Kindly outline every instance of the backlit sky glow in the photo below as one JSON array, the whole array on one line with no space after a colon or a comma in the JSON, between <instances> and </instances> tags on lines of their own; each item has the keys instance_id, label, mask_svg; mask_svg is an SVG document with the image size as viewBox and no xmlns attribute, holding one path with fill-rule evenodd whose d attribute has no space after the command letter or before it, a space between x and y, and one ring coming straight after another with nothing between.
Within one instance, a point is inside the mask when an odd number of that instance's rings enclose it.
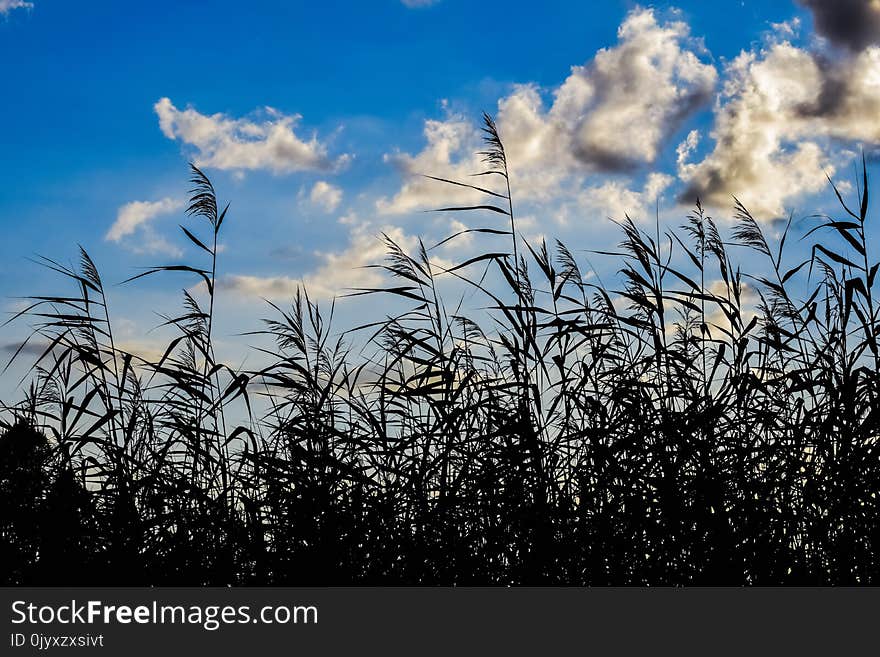
<instances>
[{"instance_id":1,"label":"backlit sky glow","mask_svg":"<svg viewBox=\"0 0 880 657\"><path fill-rule=\"evenodd\" d=\"M462 216L422 212L468 196L420 177L420 173L462 178L479 170L479 116L484 109L495 116L511 162L514 197L526 238L560 238L575 250L608 248L617 240L611 217L652 221L657 206L665 223L678 224L698 195L720 221L731 217L734 194L769 227L792 212L803 234L810 214L834 209L825 174L854 194L853 166L863 149L872 158L880 136L880 0L750 2L737 0L640 5L629 2L486 2L406 0L305 3L278 0L124 3L107 0L0 0L0 60L3 64L0 142L0 295L8 313L21 307L17 296L61 292L59 280L26 259L37 254L68 262L80 243L92 254L108 283L122 281L147 266L184 260L195 255L176 226L183 223L189 160L203 168L231 207L222 242L218 346L235 365L244 361L246 342L237 333L254 330L269 312L261 296L284 304L303 281L314 298L327 300L351 287L369 287L382 281L376 270L359 268L382 260L381 231L412 248L419 236L429 245L464 227ZM112 288L111 307L127 347L147 353L161 342L149 329L179 305L180 290L193 281L165 279ZM4 361L27 332L21 323L0 330ZM436 255L442 261L462 260L479 246L463 240ZM355 300L339 302L340 325L364 320ZM8 399L16 378L9 372L0 386L0 398Z\"/></svg>"}]
</instances>

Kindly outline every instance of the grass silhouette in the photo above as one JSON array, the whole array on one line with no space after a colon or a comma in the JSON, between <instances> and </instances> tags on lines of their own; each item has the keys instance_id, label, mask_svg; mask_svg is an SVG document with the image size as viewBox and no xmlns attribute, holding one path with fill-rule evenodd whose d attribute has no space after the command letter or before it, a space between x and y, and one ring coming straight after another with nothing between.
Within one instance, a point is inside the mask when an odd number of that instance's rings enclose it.
<instances>
[{"instance_id":1,"label":"grass silhouette","mask_svg":"<svg viewBox=\"0 0 880 657\"><path fill-rule=\"evenodd\" d=\"M24 401L8 408L0 444L0 528L3 583L172 585L507 584L847 584L880 582L878 315L874 293L879 263L871 261L865 232L869 191L865 165L857 207L851 209L835 187L845 219L823 218L811 232L829 233L804 262L786 263L787 228L772 241L744 206L736 204L737 223L728 241L699 203L679 230L652 234L628 218L620 223L621 290L610 290L583 277L575 257L564 245L531 244L518 235L504 146L490 117L485 116L484 185L435 177L436 184L464 186L486 197L476 205L440 208L447 212L501 214L509 224L466 230L492 240L510 238L509 248L440 268L422 242L412 254L387 237L387 287L355 292L403 299L409 308L380 322L352 329L369 335L370 353L355 355L303 290L259 331L274 340L270 364L257 371L238 372L215 360L212 336L217 273L217 240L226 216L207 177L193 166L190 214L200 224L183 230L205 262L154 268L135 277L185 273L203 284L207 305L186 291L182 314L165 320L177 333L160 358L149 361L118 348L99 270L83 249L78 270L47 259L43 262L76 286L71 296L37 297L18 315L34 322L34 340L46 341ZM484 322L443 300L443 281L462 286L488 306ZM728 253L736 243L766 258L766 274L743 274ZM228 427L227 408L244 404L250 421ZM257 395L268 412L252 411Z\"/></svg>"}]
</instances>

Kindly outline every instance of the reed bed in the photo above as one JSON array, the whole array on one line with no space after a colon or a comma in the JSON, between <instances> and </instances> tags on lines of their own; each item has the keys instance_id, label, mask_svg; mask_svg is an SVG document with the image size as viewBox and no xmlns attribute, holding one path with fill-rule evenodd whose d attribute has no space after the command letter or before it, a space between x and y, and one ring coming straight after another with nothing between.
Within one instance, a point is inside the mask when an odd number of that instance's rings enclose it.
<instances>
[{"instance_id":1,"label":"reed bed","mask_svg":"<svg viewBox=\"0 0 880 657\"><path fill-rule=\"evenodd\" d=\"M857 201L851 207L839 192L841 218L819 217L805 238L814 241L808 260L791 263L785 249L790 227L774 240L739 202L734 227L722 230L698 203L678 230L650 229L627 218L620 222L619 279L609 290L583 274L577 256L563 244L530 243L518 233L505 149L491 118L485 115L484 171L470 180L435 179L435 184L465 186L485 200L440 210L485 218L485 225L467 231L488 245L481 255L441 268L422 243L411 254L387 237L386 288L353 291L407 303L406 310L368 325L337 330L328 311L301 292L287 305L274 306L258 333L273 341L269 365L256 371L236 371L215 358L213 333L219 237L226 215L208 178L194 166L187 238L201 255L199 262L147 270L136 276L186 276L202 284L204 295L184 293L182 313L164 320L176 333L160 358L148 360L118 347L99 269L83 249L78 269L43 261L70 283L67 296L36 297L13 321L31 320L34 343L45 343L23 401L6 407L0 447L0 577L5 584L274 585L401 584L484 585L852 584L880 582L880 490L877 271L867 240L868 178L864 162ZM767 263L760 273L742 273L732 255L738 247L754 251ZM466 290L478 313L443 299L447 283ZM369 346L355 352L356 335Z\"/></svg>"}]
</instances>

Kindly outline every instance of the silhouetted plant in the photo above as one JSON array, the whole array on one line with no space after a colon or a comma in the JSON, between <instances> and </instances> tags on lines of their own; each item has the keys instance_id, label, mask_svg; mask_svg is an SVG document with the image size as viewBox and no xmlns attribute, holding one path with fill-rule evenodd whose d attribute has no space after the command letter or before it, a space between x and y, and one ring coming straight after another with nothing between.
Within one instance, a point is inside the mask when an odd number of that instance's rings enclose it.
<instances>
[{"instance_id":1,"label":"silhouetted plant","mask_svg":"<svg viewBox=\"0 0 880 657\"><path fill-rule=\"evenodd\" d=\"M26 401L14 408L0 444L0 517L5 583L46 582L66 577L61 555L71 555L94 582L169 584L682 584L877 583L880 545L878 433L878 313L875 286L878 267L868 248L868 167L863 163L857 211L836 192L845 218L821 217L804 239L821 230L839 240L815 243L806 261L791 263L785 250L792 221L774 241L738 200L730 239L698 201L680 229L663 231L624 217L616 257L621 262L617 289L608 289L583 274L573 250L523 238L515 219L510 164L495 123L484 115L486 146L478 183L428 176L438 184L467 188L484 199L439 211L503 219L503 223L469 227L429 249L420 241L412 254L385 235L387 286L353 291L351 295L387 295L411 305L395 314L337 334L332 317L300 291L255 333L272 339L269 366L241 373L218 361L213 345L218 239L228 208L220 210L211 181L194 166L189 214L202 225L181 229L207 262L150 268L131 279L178 272L194 277L197 286L184 293L184 313L164 320L178 332L157 360L129 354L116 345L101 277L84 249L77 269L43 261L76 286L71 296L37 297L21 314L35 321L34 338L45 341ZM484 252L443 267L430 253L465 234L487 240ZM730 254L746 247L767 261L761 272L742 273ZM245 420L241 427L226 426L231 403ZM469 301L448 302L449 290L465 287Z\"/></svg>"}]
</instances>

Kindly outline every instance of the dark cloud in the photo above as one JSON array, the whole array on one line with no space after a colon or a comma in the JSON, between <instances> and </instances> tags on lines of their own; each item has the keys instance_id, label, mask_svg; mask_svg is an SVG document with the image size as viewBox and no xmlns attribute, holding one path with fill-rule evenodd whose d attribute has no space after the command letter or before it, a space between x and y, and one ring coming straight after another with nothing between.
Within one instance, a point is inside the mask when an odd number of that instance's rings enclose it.
<instances>
[{"instance_id":1,"label":"dark cloud","mask_svg":"<svg viewBox=\"0 0 880 657\"><path fill-rule=\"evenodd\" d=\"M281 260L301 260L306 254L305 248L301 245L285 245L276 247L269 251L269 255L273 258Z\"/></svg>"},{"instance_id":2,"label":"dark cloud","mask_svg":"<svg viewBox=\"0 0 880 657\"><path fill-rule=\"evenodd\" d=\"M846 100L852 93L852 87L850 64L847 60L831 59L816 53L810 53L820 77L819 84L819 92L813 101L799 105L794 110L801 116L807 118L832 118L840 111Z\"/></svg>"},{"instance_id":3,"label":"dark cloud","mask_svg":"<svg viewBox=\"0 0 880 657\"><path fill-rule=\"evenodd\" d=\"M50 344L40 341L29 341L25 342L16 342L4 344L0 346L0 350L10 355L17 353L35 356L41 356L47 349Z\"/></svg>"},{"instance_id":4,"label":"dark cloud","mask_svg":"<svg viewBox=\"0 0 880 657\"><path fill-rule=\"evenodd\" d=\"M797 0L798 4L810 10L813 14L815 30L818 34L827 38L834 44L856 52L864 49L868 46L880 42L880 0Z\"/></svg>"},{"instance_id":5,"label":"dark cloud","mask_svg":"<svg viewBox=\"0 0 880 657\"><path fill-rule=\"evenodd\" d=\"M637 157L629 157L613 149L590 144L583 144L573 141L572 146L572 152L581 162L597 171L609 173L627 173L638 169L644 165L644 159Z\"/></svg>"},{"instance_id":6,"label":"dark cloud","mask_svg":"<svg viewBox=\"0 0 880 657\"><path fill-rule=\"evenodd\" d=\"M686 206L695 205L698 200L713 199L721 198L727 201L727 205L732 205L734 194L738 191L735 187L734 181L724 175L720 167L712 165L707 167L699 180L693 180L680 191L676 199L679 204Z\"/></svg>"},{"instance_id":7,"label":"dark cloud","mask_svg":"<svg viewBox=\"0 0 880 657\"><path fill-rule=\"evenodd\" d=\"M590 129L596 131L596 126L584 128L578 138L574 139L572 145L572 152L578 160L598 171L609 173L630 173L651 162L654 158L647 158L642 154L631 154L622 149L620 143L603 144L603 140L590 139ZM663 146L669 137L677 131L693 113L710 102L714 94L714 76L710 82L707 76L705 83L684 93L673 103L669 103L660 135L656 140L656 146ZM615 84L625 85L635 90L646 88L646 80L630 77L630 80L614 81ZM596 95L601 98L610 96L605 90L609 85L607 80L595 84Z\"/></svg>"}]
</instances>

